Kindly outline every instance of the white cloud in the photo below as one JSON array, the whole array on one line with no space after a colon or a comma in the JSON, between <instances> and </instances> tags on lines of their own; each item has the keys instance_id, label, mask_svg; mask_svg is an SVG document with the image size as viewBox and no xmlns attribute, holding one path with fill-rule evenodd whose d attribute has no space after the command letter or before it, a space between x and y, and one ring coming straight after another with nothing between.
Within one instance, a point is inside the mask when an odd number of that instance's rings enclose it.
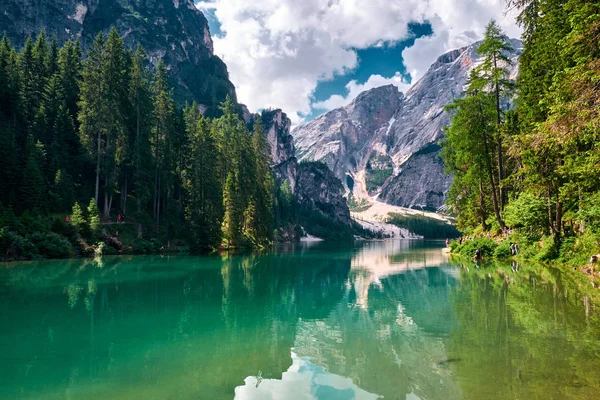
<instances>
[{"instance_id":1,"label":"white cloud","mask_svg":"<svg viewBox=\"0 0 600 400\"><path fill-rule=\"evenodd\" d=\"M348 94L344 96L340 95L333 95L325 101L320 102L316 102L312 104L313 109L318 110L323 110L328 111L346 105L364 91L374 88L384 86L391 84L397 87L400 92L405 92L410 86L403 78L398 71L392 78L387 78L380 75L371 75L366 83L360 84L355 80L351 80L346 86Z\"/></svg>"},{"instance_id":2,"label":"white cloud","mask_svg":"<svg viewBox=\"0 0 600 400\"><path fill-rule=\"evenodd\" d=\"M379 46L386 42L407 39L409 22L432 21L435 35L430 38L417 40L414 46L403 53L409 71L419 77L438 55L464 42L480 38L485 25L491 17L496 17L511 35L514 30L514 21L503 21L504 0L262 0L258 1L238 0L204 0L197 4L200 9L213 8L224 36L214 38L215 53L224 58L241 102L246 103L251 111L269 107L283 108L295 123L301 121L301 114L310 114L312 95L319 81L333 78L336 74L343 74L357 67L357 55L352 49ZM391 78L374 75L365 83L349 82L350 95L335 97L317 105L324 108L352 100L357 90L373 87L377 82L402 84L397 76Z\"/></svg>"}]
</instances>

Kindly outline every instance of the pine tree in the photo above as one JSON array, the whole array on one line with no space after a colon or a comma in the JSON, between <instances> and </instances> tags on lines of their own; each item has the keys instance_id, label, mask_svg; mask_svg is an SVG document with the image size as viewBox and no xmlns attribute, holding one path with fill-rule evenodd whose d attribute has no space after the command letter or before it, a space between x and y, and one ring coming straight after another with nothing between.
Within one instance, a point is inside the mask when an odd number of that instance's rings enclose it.
<instances>
[{"instance_id":1,"label":"pine tree","mask_svg":"<svg viewBox=\"0 0 600 400\"><path fill-rule=\"evenodd\" d=\"M218 246L221 240L220 222L223 217L223 206L222 191L218 173L217 147L214 139L211 134L210 123L198 114L196 105L192 105L186 113L189 154L186 158L186 166L184 170L184 186L187 196L185 211L185 217L190 231L194 249L199 250L205 250L209 248Z\"/></svg>"},{"instance_id":2,"label":"pine tree","mask_svg":"<svg viewBox=\"0 0 600 400\"><path fill-rule=\"evenodd\" d=\"M142 238L143 226L149 222L148 206L152 193L151 183L152 179L152 166L153 162L150 144L152 108L152 100L149 85L148 73L143 64L147 57L142 47L138 45L132 60L129 89L129 100L132 111L130 125L130 141L133 145L132 154L132 171L133 186L136 202L136 208L135 217L137 225L138 238Z\"/></svg>"},{"instance_id":3,"label":"pine tree","mask_svg":"<svg viewBox=\"0 0 600 400\"><path fill-rule=\"evenodd\" d=\"M72 226L74 226L77 232L80 232L82 228L86 222L81 208L79 204L76 201L72 207L70 218L70 222Z\"/></svg>"},{"instance_id":4,"label":"pine tree","mask_svg":"<svg viewBox=\"0 0 600 400\"><path fill-rule=\"evenodd\" d=\"M270 149L266 139L261 119L257 118L255 122L252 139L252 147L254 151L255 158L256 184L256 192L253 197L255 202L256 216L255 221L256 229L255 227L257 241L261 244L272 239L272 234L274 226L273 193L274 182L271 170L271 158Z\"/></svg>"},{"instance_id":5,"label":"pine tree","mask_svg":"<svg viewBox=\"0 0 600 400\"><path fill-rule=\"evenodd\" d=\"M223 236L226 242L228 248L234 248L239 247L242 243L242 226L244 209L240 203L239 185L234 172L230 172L227 177L223 193L223 205L224 209L223 230Z\"/></svg>"},{"instance_id":6,"label":"pine tree","mask_svg":"<svg viewBox=\"0 0 600 400\"><path fill-rule=\"evenodd\" d=\"M101 175L104 167L102 162L105 158L106 138L109 127L108 116L111 111L106 100L106 86L104 82L103 70L106 56L106 46L103 34L99 32L92 46L84 63L80 88L81 96L78 118L80 125L80 133L81 141L91 159L95 160L96 166L95 193L94 198L97 205L99 200Z\"/></svg>"},{"instance_id":7,"label":"pine tree","mask_svg":"<svg viewBox=\"0 0 600 400\"><path fill-rule=\"evenodd\" d=\"M99 210L97 204L93 198L91 198L87 208L87 216L88 214L87 220L89 227L93 235L97 235L99 233L101 226L100 215Z\"/></svg>"},{"instance_id":8,"label":"pine tree","mask_svg":"<svg viewBox=\"0 0 600 400\"><path fill-rule=\"evenodd\" d=\"M54 211L63 212L67 212L71 203L72 205L75 201L74 184L72 179L65 170L58 170L55 175L54 182L51 193L55 198Z\"/></svg>"},{"instance_id":9,"label":"pine tree","mask_svg":"<svg viewBox=\"0 0 600 400\"><path fill-rule=\"evenodd\" d=\"M67 107L73 121L77 121L79 92L79 81L81 77L81 73L82 67L80 57L81 59L81 51L78 46L73 44L71 41L67 41L63 47L59 50L58 65L58 72L63 90Z\"/></svg>"},{"instance_id":10,"label":"pine tree","mask_svg":"<svg viewBox=\"0 0 600 400\"><path fill-rule=\"evenodd\" d=\"M172 90L169 85L166 67L161 59L158 65L152 86L154 98L154 110L152 134L152 150L155 161L154 194L153 207L153 214L156 227L156 233L158 233L161 219L161 211L167 208L166 204L161 203L168 201L171 194L172 181L170 172L174 156L172 152L173 119L174 115L175 107L172 97Z\"/></svg>"},{"instance_id":11,"label":"pine tree","mask_svg":"<svg viewBox=\"0 0 600 400\"><path fill-rule=\"evenodd\" d=\"M491 20L486 27L485 37L478 49L478 53L483 56L483 63L476 69L477 79L481 79L485 84L486 88L492 92L495 100L496 120L496 130L495 134L497 146L497 151L499 199L500 210L503 210L506 197L506 193L503 187L504 171L504 157L502 132L501 125L503 121L503 111L501 105L503 99L507 98L512 87L509 77L508 68L512 63L511 59L506 54L512 49L509 40L498 25L495 20Z\"/></svg>"},{"instance_id":12,"label":"pine tree","mask_svg":"<svg viewBox=\"0 0 600 400\"><path fill-rule=\"evenodd\" d=\"M20 186L20 202L21 210L37 210L41 211L45 210L47 191L43 172L43 167L45 163L45 156L43 146L40 142L34 142L32 138L28 140L25 167L23 174L22 182Z\"/></svg>"}]
</instances>

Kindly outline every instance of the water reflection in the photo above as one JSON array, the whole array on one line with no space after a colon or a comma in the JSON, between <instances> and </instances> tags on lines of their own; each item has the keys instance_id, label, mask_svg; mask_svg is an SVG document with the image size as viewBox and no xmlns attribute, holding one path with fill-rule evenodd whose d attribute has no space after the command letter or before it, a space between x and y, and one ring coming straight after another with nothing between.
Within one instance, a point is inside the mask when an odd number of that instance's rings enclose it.
<instances>
[{"instance_id":1,"label":"water reflection","mask_svg":"<svg viewBox=\"0 0 600 400\"><path fill-rule=\"evenodd\" d=\"M291 354L292 364L282 376L282 380L272 379L264 379L260 376L247 377L244 381L244 385L235 388L235 400L262 400L266 399L279 400L320 400L344 400L348 399L363 400L374 400L382 397L361 389L353 383L351 379L330 373L323 368L299 357L292 350Z\"/></svg>"},{"instance_id":2,"label":"water reflection","mask_svg":"<svg viewBox=\"0 0 600 400\"><path fill-rule=\"evenodd\" d=\"M483 264L479 266L450 262L437 245L414 241L366 243L352 249L322 244L291 246L269 254L220 257L139 257L102 259L102 264L85 260L50 261L5 265L0 272L0 399L162 399L303 398L326 399L376 398L395 399L488 399L555 398L593 399L600 388L600 346L597 295L586 281L570 273L539 265Z\"/></svg>"}]
</instances>

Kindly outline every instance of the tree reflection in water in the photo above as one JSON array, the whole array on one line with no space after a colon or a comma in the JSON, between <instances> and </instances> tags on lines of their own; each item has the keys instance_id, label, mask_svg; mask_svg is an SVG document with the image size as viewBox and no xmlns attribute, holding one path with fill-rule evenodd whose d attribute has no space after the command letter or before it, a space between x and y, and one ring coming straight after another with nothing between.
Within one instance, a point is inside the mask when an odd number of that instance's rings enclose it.
<instances>
[{"instance_id":1,"label":"tree reflection in water","mask_svg":"<svg viewBox=\"0 0 600 400\"><path fill-rule=\"evenodd\" d=\"M5 383L0 386L0 398L21 399L93 398L98 399L230 399L235 395L253 399L262 394L293 393L302 398L330 398L443 399L593 398L599 387L597 295L586 281L571 273L533 264L464 266L448 261L437 246L415 241L366 243L353 248L319 245L309 248L294 246L271 253L214 257L151 257L103 258L101 263L90 260L49 261L15 264L0 269L0 372Z\"/></svg>"}]
</instances>

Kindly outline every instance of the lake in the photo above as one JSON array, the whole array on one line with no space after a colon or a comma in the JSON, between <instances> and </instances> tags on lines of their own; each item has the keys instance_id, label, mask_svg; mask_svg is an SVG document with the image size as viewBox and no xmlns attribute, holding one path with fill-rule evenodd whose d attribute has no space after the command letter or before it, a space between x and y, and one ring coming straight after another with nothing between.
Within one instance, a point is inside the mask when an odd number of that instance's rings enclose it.
<instances>
[{"instance_id":1,"label":"lake","mask_svg":"<svg viewBox=\"0 0 600 400\"><path fill-rule=\"evenodd\" d=\"M465 399L600 399L600 319L596 304L596 291L586 279L574 272L536 264L459 264L441 252L442 242L406 241L385 241L342 246L323 243L288 246L261 255L108 257L101 260L62 260L0 264L0 399L237 399L286 399L363 400L380 398L410 400Z\"/></svg>"}]
</instances>

